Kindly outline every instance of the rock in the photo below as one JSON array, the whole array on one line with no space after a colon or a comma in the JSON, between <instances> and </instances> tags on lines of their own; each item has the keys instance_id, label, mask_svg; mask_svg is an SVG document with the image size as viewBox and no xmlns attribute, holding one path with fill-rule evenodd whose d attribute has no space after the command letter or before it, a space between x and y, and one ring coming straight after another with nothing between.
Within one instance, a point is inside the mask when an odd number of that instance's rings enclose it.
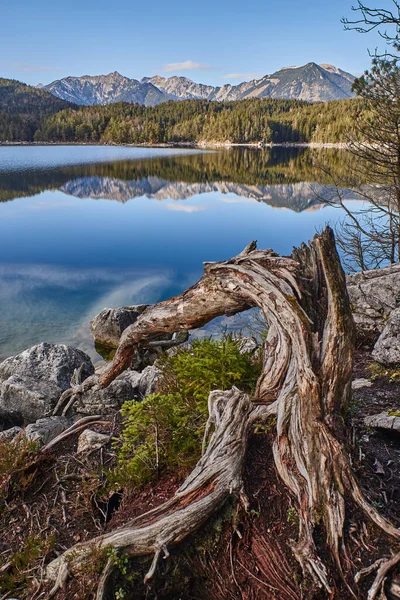
<instances>
[{"instance_id":1,"label":"rock","mask_svg":"<svg viewBox=\"0 0 400 600\"><path fill-rule=\"evenodd\" d=\"M400 365L400 308L397 308L392 311L386 324L374 347L372 354L374 360L388 367L394 367Z\"/></svg>"},{"instance_id":2,"label":"rock","mask_svg":"<svg viewBox=\"0 0 400 600\"><path fill-rule=\"evenodd\" d=\"M74 409L78 414L85 415L94 415L99 414L106 415L117 411L126 400L140 400L138 393L138 383L142 374L135 371L125 371L114 380L107 388L103 389L98 388L97 386L80 395L75 404Z\"/></svg>"},{"instance_id":3,"label":"rock","mask_svg":"<svg viewBox=\"0 0 400 600\"><path fill-rule=\"evenodd\" d=\"M248 337L244 337L238 340L238 347L240 354L251 353L249 354L254 354L260 347L259 343L257 341L254 337L250 336Z\"/></svg>"},{"instance_id":4,"label":"rock","mask_svg":"<svg viewBox=\"0 0 400 600\"><path fill-rule=\"evenodd\" d=\"M352 389L353 391L361 389L366 387L370 387L373 385L371 381L367 379L363 378L361 378L354 380L352 383Z\"/></svg>"},{"instance_id":5,"label":"rock","mask_svg":"<svg viewBox=\"0 0 400 600\"><path fill-rule=\"evenodd\" d=\"M4 439L11 440L15 438L19 433L23 431L23 429L22 428L18 426L14 426L14 427L8 429L1 432L0 433L0 440Z\"/></svg>"},{"instance_id":6,"label":"rock","mask_svg":"<svg viewBox=\"0 0 400 600\"><path fill-rule=\"evenodd\" d=\"M400 432L400 416L390 416L387 412L383 412L378 414L370 416L364 418L364 422L366 426L381 429Z\"/></svg>"},{"instance_id":7,"label":"rock","mask_svg":"<svg viewBox=\"0 0 400 600\"><path fill-rule=\"evenodd\" d=\"M160 370L154 366L150 366L145 368L142 372L127 370L117 377L107 388L101 389L97 387L92 388L80 396L76 402L74 408L77 413L84 415L109 414L118 410L126 400L132 400L140 401L155 390L156 384L160 376Z\"/></svg>"},{"instance_id":8,"label":"rock","mask_svg":"<svg viewBox=\"0 0 400 600\"><path fill-rule=\"evenodd\" d=\"M111 436L99 433L89 429L85 429L78 438L78 442L77 453L83 453L101 448L103 446L109 442L111 438Z\"/></svg>"},{"instance_id":9,"label":"rock","mask_svg":"<svg viewBox=\"0 0 400 600\"><path fill-rule=\"evenodd\" d=\"M25 424L31 423L51 413L62 392L70 387L71 381L75 384L85 379L94 373L94 368L89 357L84 352L65 345L42 343L27 350L0 363L0 411L7 414L12 418L19 419Z\"/></svg>"},{"instance_id":10,"label":"rock","mask_svg":"<svg viewBox=\"0 0 400 600\"><path fill-rule=\"evenodd\" d=\"M91 329L98 351L107 360L113 356L107 350L117 348L122 334L125 329L134 323L137 319L150 305L137 305L129 307L123 307L115 309L106 308L91 321ZM185 329L171 334L164 334L153 340L135 356L135 362L132 366L138 370L149 364L153 364L158 357L161 350L166 350L172 347L180 345L188 340L189 334Z\"/></svg>"},{"instance_id":11,"label":"rock","mask_svg":"<svg viewBox=\"0 0 400 600\"><path fill-rule=\"evenodd\" d=\"M374 343L383 329L392 310L400 306L400 263L383 268L367 271L347 276L347 286L354 318L357 330L357 335L360 340Z\"/></svg>"},{"instance_id":12,"label":"rock","mask_svg":"<svg viewBox=\"0 0 400 600\"><path fill-rule=\"evenodd\" d=\"M41 446L46 444L56 437L66 429L67 429L70 424L69 420L63 416L52 416L45 418L39 419L34 423L27 426L25 432L27 438L38 443Z\"/></svg>"},{"instance_id":13,"label":"rock","mask_svg":"<svg viewBox=\"0 0 400 600\"><path fill-rule=\"evenodd\" d=\"M139 380L137 389L139 397L142 399L146 398L149 394L154 393L156 389L156 385L161 376L161 371L156 366L152 365L147 367L141 372L141 376Z\"/></svg>"},{"instance_id":14,"label":"rock","mask_svg":"<svg viewBox=\"0 0 400 600\"><path fill-rule=\"evenodd\" d=\"M149 306L145 304L127 307L123 307L114 309L107 308L100 312L90 323L92 333L96 343L109 348L117 348L122 332L129 326L135 322L140 314Z\"/></svg>"}]
</instances>

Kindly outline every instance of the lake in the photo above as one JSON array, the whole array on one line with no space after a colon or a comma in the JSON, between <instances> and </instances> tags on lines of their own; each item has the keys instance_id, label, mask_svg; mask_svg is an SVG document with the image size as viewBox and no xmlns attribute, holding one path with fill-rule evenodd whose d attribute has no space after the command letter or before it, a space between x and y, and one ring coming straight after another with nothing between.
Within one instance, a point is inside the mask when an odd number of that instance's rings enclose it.
<instances>
[{"instance_id":1,"label":"lake","mask_svg":"<svg viewBox=\"0 0 400 600\"><path fill-rule=\"evenodd\" d=\"M252 240L257 239L259 248L271 248L280 253L289 254L293 246L309 239L328 223L333 224L342 215L338 209L323 204L323 197L330 192L319 166L321 157L338 171L346 160L345 152L336 150L312 151L305 149L234 149L203 152L179 149L87 146L21 146L0 148L0 360L42 341L65 343L81 348L99 361L90 333L89 321L104 308L159 301L184 290L202 275L202 262L227 259L238 253Z\"/></svg>"}]
</instances>

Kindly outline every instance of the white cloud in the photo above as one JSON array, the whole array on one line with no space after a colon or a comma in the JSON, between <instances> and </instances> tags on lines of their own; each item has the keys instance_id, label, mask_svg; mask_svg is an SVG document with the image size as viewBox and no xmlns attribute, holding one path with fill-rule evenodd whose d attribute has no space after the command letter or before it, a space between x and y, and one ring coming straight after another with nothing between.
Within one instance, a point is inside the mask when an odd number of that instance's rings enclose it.
<instances>
[{"instance_id":1,"label":"white cloud","mask_svg":"<svg viewBox=\"0 0 400 600\"><path fill-rule=\"evenodd\" d=\"M31 64L22 62L1 62L0 66L14 69L19 72L46 72L53 71L58 69L58 67L51 66L47 66L35 64Z\"/></svg>"},{"instance_id":2,"label":"white cloud","mask_svg":"<svg viewBox=\"0 0 400 600\"><path fill-rule=\"evenodd\" d=\"M253 198L248 198L239 196L235 197L229 196L225 196L227 197L220 197L219 200L224 203L229 204L251 204L258 203L257 199Z\"/></svg>"},{"instance_id":3,"label":"white cloud","mask_svg":"<svg viewBox=\"0 0 400 600\"><path fill-rule=\"evenodd\" d=\"M191 60L185 60L187 61L172 63L168 63L164 65L163 70L165 72L171 72L187 70L208 70L212 68L209 65L198 63Z\"/></svg>"},{"instance_id":4,"label":"white cloud","mask_svg":"<svg viewBox=\"0 0 400 600\"><path fill-rule=\"evenodd\" d=\"M226 79L236 79L249 80L262 78L265 75L262 73L229 73L231 74L224 75L223 78Z\"/></svg>"},{"instance_id":5,"label":"white cloud","mask_svg":"<svg viewBox=\"0 0 400 600\"><path fill-rule=\"evenodd\" d=\"M207 206L197 205L189 205L179 204L167 203L165 205L168 210L180 211L188 213L198 212L207 209Z\"/></svg>"}]
</instances>

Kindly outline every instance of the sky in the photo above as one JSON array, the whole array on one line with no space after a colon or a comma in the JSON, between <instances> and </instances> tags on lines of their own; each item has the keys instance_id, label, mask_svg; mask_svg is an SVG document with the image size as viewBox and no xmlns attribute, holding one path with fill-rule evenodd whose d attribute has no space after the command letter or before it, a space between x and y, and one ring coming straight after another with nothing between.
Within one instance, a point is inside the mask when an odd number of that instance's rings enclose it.
<instances>
[{"instance_id":1,"label":"sky","mask_svg":"<svg viewBox=\"0 0 400 600\"><path fill-rule=\"evenodd\" d=\"M98 75L117 71L126 76L137 79L158 74L163 76L182 75L202 83L217 85L236 83L270 74L284 66L302 65L311 62L332 64L358 76L369 66L368 49L383 48L383 43L376 33L362 34L344 30L340 20L343 16L351 17L352 0L246 0L131 0L69 0L65 3L54 0L3 0L1 6L0 76L17 79L33 85L40 83L46 84L66 76ZM385 7L393 7L392 0L383 0L379 4Z\"/></svg>"}]
</instances>

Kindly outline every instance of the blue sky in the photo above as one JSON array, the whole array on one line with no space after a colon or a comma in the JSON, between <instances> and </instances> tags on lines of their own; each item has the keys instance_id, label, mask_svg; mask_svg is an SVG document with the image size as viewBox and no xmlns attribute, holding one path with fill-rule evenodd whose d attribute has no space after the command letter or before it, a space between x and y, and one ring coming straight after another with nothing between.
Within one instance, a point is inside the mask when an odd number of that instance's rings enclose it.
<instances>
[{"instance_id":1,"label":"blue sky","mask_svg":"<svg viewBox=\"0 0 400 600\"><path fill-rule=\"evenodd\" d=\"M68 75L96 75L117 71L129 77L184 75L197 81L217 85L235 83L273 72L283 66L304 64L308 62L330 63L355 74L360 74L369 64L367 49L383 43L376 34L361 35L354 32L345 32L340 22L342 16L351 16L351 0L203 0L199 2L191 0L86 0L62 2L55 0L3 0L1 8L0 76L14 78L33 84L50 82ZM383 0L380 5L391 7L391 0Z\"/></svg>"}]
</instances>

